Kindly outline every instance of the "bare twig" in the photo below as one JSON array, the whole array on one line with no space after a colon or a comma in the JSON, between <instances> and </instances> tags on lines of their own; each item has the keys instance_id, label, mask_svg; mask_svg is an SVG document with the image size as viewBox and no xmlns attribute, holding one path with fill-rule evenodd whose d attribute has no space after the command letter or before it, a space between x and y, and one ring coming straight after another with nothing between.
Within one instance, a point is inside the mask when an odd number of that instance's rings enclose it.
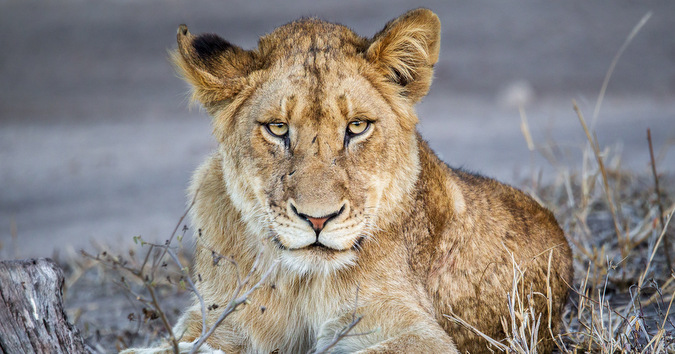
<instances>
[{"instance_id":1,"label":"bare twig","mask_svg":"<svg viewBox=\"0 0 675 354\"><path fill-rule=\"evenodd\" d=\"M191 202L182 215L176 225L171 235L165 244L167 246L161 256L156 259L160 260L163 259L167 252L168 246L172 243L175 236L179 228L183 221L190 211L194 206L196 202L201 186L196 190ZM157 264L156 262L153 266L153 270L156 270ZM180 266L180 263L177 264Z\"/></svg>"},{"instance_id":2,"label":"bare twig","mask_svg":"<svg viewBox=\"0 0 675 354\"><path fill-rule=\"evenodd\" d=\"M175 252L167 247L167 253L172 259L180 268L185 280L187 281L189 288L195 295L200 303L200 307L202 320L202 337L206 332L206 307L203 298L197 289L188 271L183 267L178 257Z\"/></svg>"},{"instance_id":3,"label":"bare twig","mask_svg":"<svg viewBox=\"0 0 675 354\"><path fill-rule=\"evenodd\" d=\"M169 335L169 337L174 353L179 354L178 341L173 332L173 329L167 318L165 313L160 305L153 286L149 285L148 284L147 288L149 292L152 299L152 303L155 310L161 319L163 324Z\"/></svg>"},{"instance_id":4,"label":"bare twig","mask_svg":"<svg viewBox=\"0 0 675 354\"><path fill-rule=\"evenodd\" d=\"M82 250L84 256L97 260L104 264L113 268L120 268L130 273L143 282L144 286L150 294L151 300L147 300L140 295L136 293L124 282L123 286L128 291L135 296L137 300L151 306L153 310L161 320L163 325L167 332L174 353L179 353L178 341L173 331L173 329L161 305L155 290L155 272L168 252L183 273L184 278L188 279L191 289L199 297L203 308L203 301L197 291L189 275L179 262L177 255L169 248L181 224L195 203L198 192L197 190L192 201L179 220L171 235L164 245L151 244L141 240L141 245L148 245L149 248L144 257L140 267L135 268L128 265L116 257L109 256L104 252L105 259L101 259L100 256L93 256ZM146 272L146 267L150 261L153 252L161 250L161 253L155 253L150 270ZM139 237L134 240L141 239Z\"/></svg>"},{"instance_id":5,"label":"bare twig","mask_svg":"<svg viewBox=\"0 0 675 354\"><path fill-rule=\"evenodd\" d=\"M239 295L243 289L247 286L252 276L257 270L258 264L262 254L259 254L256 259L250 271L244 281L239 283L234 293L230 302L207 332L198 339L190 352L190 354L196 353L198 350L213 333L226 317L236 310L240 305L247 302L248 298L256 289L260 287L276 268L278 261L274 261L267 271L263 275L258 282L240 296Z\"/></svg>"},{"instance_id":6,"label":"bare twig","mask_svg":"<svg viewBox=\"0 0 675 354\"><path fill-rule=\"evenodd\" d=\"M104 252L105 259L101 259L100 256L94 256L83 250L81 252L83 256L96 260L109 267L122 269L133 275L141 281L150 294L151 300L146 299L138 293L134 292L124 279L121 285L139 301L152 307L152 309L162 321L162 323L169 335L169 340L172 346L174 353L179 353L178 342L174 334L171 326L166 315L161 306L155 292L155 283L152 275L143 273L143 266L137 269L127 266L126 263L121 261L116 257L111 256ZM149 244L150 248L147 253L150 254L156 245ZM148 256L146 255L143 265L147 263Z\"/></svg>"},{"instance_id":7,"label":"bare twig","mask_svg":"<svg viewBox=\"0 0 675 354\"><path fill-rule=\"evenodd\" d=\"M372 331L363 333L349 334L352 330L361 320L363 316L357 315L358 303L358 296L360 288L360 285L358 285L356 291L354 303L354 309L352 313L352 321L340 330L335 333L331 341L320 348L316 348L308 353L315 354L321 354L326 353L336 345L340 341L346 337L351 336L360 336L369 334L374 332Z\"/></svg>"},{"instance_id":8,"label":"bare twig","mask_svg":"<svg viewBox=\"0 0 675 354\"><path fill-rule=\"evenodd\" d=\"M340 330L341 331L336 332L332 340L323 347L319 348L315 351L309 353L316 354L320 354L327 353L331 349L340 341L346 337L351 336L350 333L355 326L362 320L362 316L354 316L352 321L347 325ZM354 334L355 335L363 335L368 334L373 332L369 331L371 332Z\"/></svg>"}]
</instances>

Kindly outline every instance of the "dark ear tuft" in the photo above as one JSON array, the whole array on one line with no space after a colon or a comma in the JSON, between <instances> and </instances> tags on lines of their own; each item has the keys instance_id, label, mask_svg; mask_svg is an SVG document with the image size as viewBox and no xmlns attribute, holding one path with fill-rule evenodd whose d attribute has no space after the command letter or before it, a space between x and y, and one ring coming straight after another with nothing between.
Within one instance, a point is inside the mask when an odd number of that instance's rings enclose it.
<instances>
[{"instance_id":1,"label":"dark ear tuft","mask_svg":"<svg viewBox=\"0 0 675 354\"><path fill-rule=\"evenodd\" d=\"M218 36L214 34L202 34L193 39L192 43L195 53L200 59L206 63L208 63L220 54L225 52L234 48L232 44Z\"/></svg>"},{"instance_id":2,"label":"dark ear tuft","mask_svg":"<svg viewBox=\"0 0 675 354\"><path fill-rule=\"evenodd\" d=\"M206 34L195 36L191 34L186 25L180 25L177 35L178 50L172 53L172 61L179 72L193 88L193 99L199 101L206 107L215 107L217 103L230 100L244 88L247 75L255 69L255 61L253 52L244 50L234 45L214 34Z\"/></svg>"}]
</instances>

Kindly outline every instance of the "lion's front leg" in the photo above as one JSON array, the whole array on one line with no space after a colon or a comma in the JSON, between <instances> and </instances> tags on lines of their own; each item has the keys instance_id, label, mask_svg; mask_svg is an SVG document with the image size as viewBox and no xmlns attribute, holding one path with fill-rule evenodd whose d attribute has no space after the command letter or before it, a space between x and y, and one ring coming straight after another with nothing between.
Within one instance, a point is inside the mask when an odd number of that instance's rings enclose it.
<instances>
[{"instance_id":1,"label":"lion's front leg","mask_svg":"<svg viewBox=\"0 0 675 354\"><path fill-rule=\"evenodd\" d=\"M407 309L398 307L394 309L379 308L375 309L360 308L361 319L357 325L352 326L357 317L351 314L346 315L338 320L327 322L322 328L315 349L319 350L331 346L330 352L345 353L459 353L452 339L434 319L431 315L420 309ZM340 334L344 334L341 339L337 340ZM350 327L352 328L345 334Z\"/></svg>"},{"instance_id":2,"label":"lion's front leg","mask_svg":"<svg viewBox=\"0 0 675 354\"><path fill-rule=\"evenodd\" d=\"M157 347L147 348L131 348L120 352L120 354L174 354L174 350L172 345L167 343L162 343L164 344ZM181 342L177 344L179 353L184 354L190 353L195 343ZM207 354L223 353L223 351L214 350L207 344L203 344L196 353L203 354Z\"/></svg>"},{"instance_id":3,"label":"lion's front leg","mask_svg":"<svg viewBox=\"0 0 675 354\"><path fill-rule=\"evenodd\" d=\"M415 331L417 332L407 333L397 336L391 338L366 348L357 352L362 354L379 353L459 353L459 352L450 338L445 332L437 333L425 333L426 331Z\"/></svg>"}]
</instances>

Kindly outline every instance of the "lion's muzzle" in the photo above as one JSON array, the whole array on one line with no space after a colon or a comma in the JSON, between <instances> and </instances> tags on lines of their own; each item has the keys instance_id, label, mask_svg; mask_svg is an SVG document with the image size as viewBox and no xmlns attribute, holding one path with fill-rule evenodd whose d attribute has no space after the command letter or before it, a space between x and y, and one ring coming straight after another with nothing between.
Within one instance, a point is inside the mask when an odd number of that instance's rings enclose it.
<instances>
[{"instance_id":1,"label":"lion's muzzle","mask_svg":"<svg viewBox=\"0 0 675 354\"><path fill-rule=\"evenodd\" d=\"M304 213L298 212L297 208L291 203L290 206L292 211L299 217L310 223L310 225L314 231L318 240L318 238L320 233L328 222L342 214L345 209L345 204L343 204L337 212L330 213L330 214L318 217L314 217Z\"/></svg>"}]
</instances>

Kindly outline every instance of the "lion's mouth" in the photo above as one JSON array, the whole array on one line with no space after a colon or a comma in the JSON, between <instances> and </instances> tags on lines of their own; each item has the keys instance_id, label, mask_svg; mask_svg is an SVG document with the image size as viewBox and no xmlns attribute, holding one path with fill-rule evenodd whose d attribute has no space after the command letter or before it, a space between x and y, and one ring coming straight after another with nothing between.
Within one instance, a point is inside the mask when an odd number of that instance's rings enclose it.
<instances>
[{"instance_id":1,"label":"lion's mouth","mask_svg":"<svg viewBox=\"0 0 675 354\"><path fill-rule=\"evenodd\" d=\"M308 246L298 249L300 250L304 249L305 250L309 250L315 252L327 253L342 252L347 250L340 250L331 248L323 244L318 241L317 241L312 244Z\"/></svg>"},{"instance_id":2,"label":"lion's mouth","mask_svg":"<svg viewBox=\"0 0 675 354\"><path fill-rule=\"evenodd\" d=\"M318 241L318 240L311 244L303 247L297 248L290 248L284 245L278 237L274 236L272 239L276 246L283 250L288 251L308 251L331 254L329 253L335 253L351 251L357 251L360 249L363 242L366 236L359 236L350 248L342 249L337 249L329 247Z\"/></svg>"}]
</instances>

